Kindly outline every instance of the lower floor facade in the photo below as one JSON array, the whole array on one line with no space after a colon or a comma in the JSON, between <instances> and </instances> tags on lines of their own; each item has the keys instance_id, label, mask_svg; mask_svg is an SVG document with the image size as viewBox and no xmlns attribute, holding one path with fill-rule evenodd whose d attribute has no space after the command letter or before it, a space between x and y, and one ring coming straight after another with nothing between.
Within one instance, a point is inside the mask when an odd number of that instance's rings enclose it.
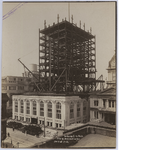
<instances>
[{"instance_id":1,"label":"lower floor facade","mask_svg":"<svg viewBox=\"0 0 150 150\"><path fill-rule=\"evenodd\" d=\"M104 121L111 124L116 125L116 114L117 113L113 112L108 111L110 112L105 111L95 110L90 110L90 121L98 121L99 122Z\"/></svg>"},{"instance_id":2,"label":"lower floor facade","mask_svg":"<svg viewBox=\"0 0 150 150\"><path fill-rule=\"evenodd\" d=\"M12 107L12 117L13 119L29 123L38 124L39 124L55 128L65 128L65 127L75 123L85 123L89 121L89 103L87 98L82 98L82 99L78 96L38 96L18 95L14 95L12 99L13 100Z\"/></svg>"}]
</instances>

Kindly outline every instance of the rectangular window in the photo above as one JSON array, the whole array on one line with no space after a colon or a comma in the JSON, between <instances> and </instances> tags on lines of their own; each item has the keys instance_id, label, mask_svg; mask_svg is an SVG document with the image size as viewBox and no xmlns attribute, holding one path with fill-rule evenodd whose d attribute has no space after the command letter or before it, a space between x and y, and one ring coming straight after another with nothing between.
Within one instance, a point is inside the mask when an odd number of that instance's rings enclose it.
<instances>
[{"instance_id":1,"label":"rectangular window","mask_svg":"<svg viewBox=\"0 0 150 150\"><path fill-rule=\"evenodd\" d=\"M106 101L107 100L103 99L103 106L105 109L106 105L106 103L105 105Z\"/></svg>"},{"instance_id":2,"label":"rectangular window","mask_svg":"<svg viewBox=\"0 0 150 150\"><path fill-rule=\"evenodd\" d=\"M36 115L36 102L33 102L33 115Z\"/></svg>"},{"instance_id":3,"label":"rectangular window","mask_svg":"<svg viewBox=\"0 0 150 150\"><path fill-rule=\"evenodd\" d=\"M24 90L24 86L18 86L18 90Z\"/></svg>"},{"instance_id":4,"label":"rectangular window","mask_svg":"<svg viewBox=\"0 0 150 150\"><path fill-rule=\"evenodd\" d=\"M97 119L98 119L98 111L94 111L94 118Z\"/></svg>"},{"instance_id":5,"label":"rectangular window","mask_svg":"<svg viewBox=\"0 0 150 150\"><path fill-rule=\"evenodd\" d=\"M74 113L73 109L70 109L70 119L73 118L74 118Z\"/></svg>"},{"instance_id":6,"label":"rectangular window","mask_svg":"<svg viewBox=\"0 0 150 150\"><path fill-rule=\"evenodd\" d=\"M9 90L16 90L16 86L9 86Z\"/></svg>"},{"instance_id":7,"label":"rectangular window","mask_svg":"<svg viewBox=\"0 0 150 150\"><path fill-rule=\"evenodd\" d=\"M44 103L42 102L40 102L40 116L44 116Z\"/></svg>"},{"instance_id":8,"label":"rectangular window","mask_svg":"<svg viewBox=\"0 0 150 150\"><path fill-rule=\"evenodd\" d=\"M80 103L78 101L77 106L77 117L80 117Z\"/></svg>"},{"instance_id":9,"label":"rectangular window","mask_svg":"<svg viewBox=\"0 0 150 150\"><path fill-rule=\"evenodd\" d=\"M20 107L21 105L20 110L21 108L21 113L24 113L24 104L22 99L20 103L21 104Z\"/></svg>"},{"instance_id":10,"label":"rectangular window","mask_svg":"<svg viewBox=\"0 0 150 150\"><path fill-rule=\"evenodd\" d=\"M28 122L30 122L30 118L26 118L26 122L30 123Z\"/></svg>"},{"instance_id":11,"label":"rectangular window","mask_svg":"<svg viewBox=\"0 0 150 150\"><path fill-rule=\"evenodd\" d=\"M7 90L7 86L2 86L2 90Z\"/></svg>"},{"instance_id":12,"label":"rectangular window","mask_svg":"<svg viewBox=\"0 0 150 150\"><path fill-rule=\"evenodd\" d=\"M31 102L27 101L26 106L26 113L29 114L30 114L30 103Z\"/></svg>"},{"instance_id":13,"label":"rectangular window","mask_svg":"<svg viewBox=\"0 0 150 150\"><path fill-rule=\"evenodd\" d=\"M52 103L48 103L48 117L52 118Z\"/></svg>"},{"instance_id":14,"label":"rectangular window","mask_svg":"<svg viewBox=\"0 0 150 150\"><path fill-rule=\"evenodd\" d=\"M98 106L98 100L94 100L94 106Z\"/></svg>"},{"instance_id":15,"label":"rectangular window","mask_svg":"<svg viewBox=\"0 0 150 150\"><path fill-rule=\"evenodd\" d=\"M52 109L48 109L48 117L52 118Z\"/></svg>"},{"instance_id":16,"label":"rectangular window","mask_svg":"<svg viewBox=\"0 0 150 150\"><path fill-rule=\"evenodd\" d=\"M109 99L109 107L111 107L111 101Z\"/></svg>"},{"instance_id":17,"label":"rectangular window","mask_svg":"<svg viewBox=\"0 0 150 150\"><path fill-rule=\"evenodd\" d=\"M83 116L87 115L86 114L86 108L87 110L86 106L86 102L83 102Z\"/></svg>"},{"instance_id":18,"label":"rectangular window","mask_svg":"<svg viewBox=\"0 0 150 150\"><path fill-rule=\"evenodd\" d=\"M18 101L15 101L15 112L18 112Z\"/></svg>"},{"instance_id":19,"label":"rectangular window","mask_svg":"<svg viewBox=\"0 0 150 150\"><path fill-rule=\"evenodd\" d=\"M112 107L114 107L114 101L112 101Z\"/></svg>"},{"instance_id":20,"label":"rectangular window","mask_svg":"<svg viewBox=\"0 0 150 150\"><path fill-rule=\"evenodd\" d=\"M61 110L57 110L56 113L57 113L56 116L57 119L61 119Z\"/></svg>"},{"instance_id":21,"label":"rectangular window","mask_svg":"<svg viewBox=\"0 0 150 150\"><path fill-rule=\"evenodd\" d=\"M20 117L20 120L23 121L24 121L24 117Z\"/></svg>"},{"instance_id":22,"label":"rectangular window","mask_svg":"<svg viewBox=\"0 0 150 150\"><path fill-rule=\"evenodd\" d=\"M86 107L84 105L83 110L83 114L85 117L86 113Z\"/></svg>"}]
</instances>

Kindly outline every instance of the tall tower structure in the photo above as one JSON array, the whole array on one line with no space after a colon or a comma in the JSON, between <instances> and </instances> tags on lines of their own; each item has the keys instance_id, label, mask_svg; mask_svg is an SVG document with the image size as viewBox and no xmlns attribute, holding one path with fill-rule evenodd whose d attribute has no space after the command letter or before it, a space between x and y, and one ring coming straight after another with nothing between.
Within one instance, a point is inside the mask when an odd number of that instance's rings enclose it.
<instances>
[{"instance_id":1,"label":"tall tower structure","mask_svg":"<svg viewBox=\"0 0 150 150\"><path fill-rule=\"evenodd\" d=\"M57 24L53 23L54 25L46 27L46 20L44 24L44 29L40 30L39 28L39 76L40 82L44 84L43 88L47 91L66 92L77 92L81 91L86 92L93 90L96 86L96 61L95 40L95 36L90 33L85 31L85 23L84 25L84 29L81 29L81 22L79 27L73 23L73 18L71 23L63 19L62 22L59 22L59 17Z\"/></svg>"}]
</instances>

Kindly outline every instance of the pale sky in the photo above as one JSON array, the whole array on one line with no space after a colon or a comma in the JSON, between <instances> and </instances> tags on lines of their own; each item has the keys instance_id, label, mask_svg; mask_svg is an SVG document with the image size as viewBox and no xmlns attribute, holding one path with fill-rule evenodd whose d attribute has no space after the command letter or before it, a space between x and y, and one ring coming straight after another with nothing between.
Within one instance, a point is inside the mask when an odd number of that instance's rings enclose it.
<instances>
[{"instance_id":1,"label":"pale sky","mask_svg":"<svg viewBox=\"0 0 150 150\"><path fill-rule=\"evenodd\" d=\"M66 18L68 21L68 3L52 3L25 3L22 5L17 5L20 3L3 3L3 16L8 13L10 15L5 16L3 21L2 38L2 76L21 76L24 71L23 66L18 62L18 58L21 58L21 61L28 67L33 63L39 64L39 28L42 29L44 28L44 20L46 20L47 25L51 24L52 26L53 22L57 23L57 15L58 13L61 21ZM114 54L115 46L115 2L92 2L84 3L78 2L80 3L70 3L70 18L72 14L74 19L73 21L79 28L79 22L81 19L82 30L84 22L86 31L92 27L92 34L96 36L96 66L97 72L96 79L103 73L104 79L107 77L107 71L108 63ZM13 8L17 8L13 13L9 13Z\"/></svg>"}]
</instances>

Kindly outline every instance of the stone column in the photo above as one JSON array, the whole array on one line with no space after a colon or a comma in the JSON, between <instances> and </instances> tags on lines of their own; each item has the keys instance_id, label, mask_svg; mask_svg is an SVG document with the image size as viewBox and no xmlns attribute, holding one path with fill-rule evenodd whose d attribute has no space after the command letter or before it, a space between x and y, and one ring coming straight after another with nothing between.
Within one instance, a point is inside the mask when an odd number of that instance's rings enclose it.
<instances>
[{"instance_id":1,"label":"stone column","mask_svg":"<svg viewBox=\"0 0 150 150\"><path fill-rule=\"evenodd\" d=\"M40 111L40 101L36 101L37 108L37 112L38 122L39 125L39 121Z\"/></svg>"},{"instance_id":2,"label":"stone column","mask_svg":"<svg viewBox=\"0 0 150 150\"><path fill-rule=\"evenodd\" d=\"M47 112L48 114L47 107L47 102L45 100L44 105L44 114L45 122L45 126L47 126Z\"/></svg>"},{"instance_id":3,"label":"stone column","mask_svg":"<svg viewBox=\"0 0 150 150\"><path fill-rule=\"evenodd\" d=\"M20 100L18 100L18 120L20 120Z\"/></svg>"},{"instance_id":4,"label":"stone column","mask_svg":"<svg viewBox=\"0 0 150 150\"><path fill-rule=\"evenodd\" d=\"M77 121L77 102L75 100L74 105L74 114L75 124Z\"/></svg>"},{"instance_id":5,"label":"stone column","mask_svg":"<svg viewBox=\"0 0 150 150\"><path fill-rule=\"evenodd\" d=\"M83 101L81 101L81 105L80 106L81 110L80 114L81 113L80 117L81 115L81 124L83 121Z\"/></svg>"},{"instance_id":6,"label":"stone column","mask_svg":"<svg viewBox=\"0 0 150 150\"><path fill-rule=\"evenodd\" d=\"M14 115L15 111L15 100L13 98L13 105L12 103L13 108L12 106L12 110L13 114L12 112L13 117L12 115L13 119L15 119L15 113Z\"/></svg>"},{"instance_id":7,"label":"stone column","mask_svg":"<svg viewBox=\"0 0 150 150\"><path fill-rule=\"evenodd\" d=\"M26 100L24 100L24 121L26 121Z\"/></svg>"},{"instance_id":8,"label":"stone column","mask_svg":"<svg viewBox=\"0 0 150 150\"><path fill-rule=\"evenodd\" d=\"M55 128L56 126L55 122L56 116L56 101L52 101L52 121L53 119L52 123L52 127Z\"/></svg>"}]
</instances>

